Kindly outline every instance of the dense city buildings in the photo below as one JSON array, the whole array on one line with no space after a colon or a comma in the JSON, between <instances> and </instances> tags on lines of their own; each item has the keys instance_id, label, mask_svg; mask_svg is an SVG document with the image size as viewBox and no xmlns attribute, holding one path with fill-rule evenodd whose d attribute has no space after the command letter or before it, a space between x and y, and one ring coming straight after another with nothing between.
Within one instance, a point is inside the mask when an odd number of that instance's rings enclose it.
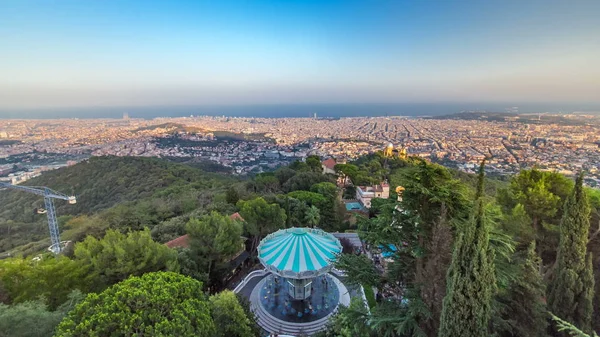
<instances>
[{"instance_id":1,"label":"dense city buildings","mask_svg":"<svg viewBox=\"0 0 600 337\"><path fill-rule=\"evenodd\" d=\"M487 156L488 162L486 168L491 175L507 175L532 166L571 175L584 169L588 174L588 184L597 184L600 177L600 124L595 116L578 116L575 123L521 121L517 115L493 119L472 118L442 119L391 117L363 117L332 119L294 118L244 118L212 117L160 118L149 120L129 118L121 119L3 120L0 125L0 172L4 176L20 172L29 172L101 155L170 157L218 163L236 173L261 172L313 154L336 159L323 167L327 172L332 171L334 164L391 146L411 156L418 156L472 173L478 162Z\"/></svg>"}]
</instances>

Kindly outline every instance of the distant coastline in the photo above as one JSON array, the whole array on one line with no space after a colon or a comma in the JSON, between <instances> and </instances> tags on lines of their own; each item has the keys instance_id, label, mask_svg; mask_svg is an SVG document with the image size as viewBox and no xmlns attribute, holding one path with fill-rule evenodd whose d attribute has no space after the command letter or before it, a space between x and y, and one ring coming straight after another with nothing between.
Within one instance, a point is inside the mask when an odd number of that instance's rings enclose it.
<instances>
[{"instance_id":1,"label":"distant coastline","mask_svg":"<svg viewBox=\"0 0 600 337\"><path fill-rule=\"evenodd\" d=\"M570 113L574 112L596 114L600 111L600 103L590 104L573 104L513 103L509 104L497 103L387 103L373 104L294 104L262 105L234 105L163 106L127 107L97 107L25 109L0 109L0 119L46 119L69 118L122 118L126 113L129 118L139 118L150 119L163 117L216 116L239 117L272 118L284 118L315 117L339 118L344 117L378 117L385 116L430 117L448 115L467 111L490 112L505 112L513 107L518 107L518 111L512 113Z\"/></svg>"}]
</instances>

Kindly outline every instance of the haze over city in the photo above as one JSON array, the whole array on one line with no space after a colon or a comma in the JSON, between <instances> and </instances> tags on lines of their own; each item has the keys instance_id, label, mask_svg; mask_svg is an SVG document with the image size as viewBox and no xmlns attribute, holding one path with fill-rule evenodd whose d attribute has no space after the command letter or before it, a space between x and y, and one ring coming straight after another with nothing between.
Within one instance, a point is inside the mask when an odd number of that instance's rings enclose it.
<instances>
[{"instance_id":1,"label":"haze over city","mask_svg":"<svg viewBox=\"0 0 600 337\"><path fill-rule=\"evenodd\" d=\"M23 1L5 0L0 3L0 46L2 50L0 66L0 116L15 118L15 114L24 109L38 109L37 118L61 114L61 108L138 107L162 106L168 115L168 106L246 106L251 105L420 103L449 105L447 114L468 109L533 104L531 111L600 111L600 19L600 2L593 0L559 1L289 1L125 1L111 2L89 1ZM406 106L397 113L411 114Z\"/></svg>"}]
</instances>

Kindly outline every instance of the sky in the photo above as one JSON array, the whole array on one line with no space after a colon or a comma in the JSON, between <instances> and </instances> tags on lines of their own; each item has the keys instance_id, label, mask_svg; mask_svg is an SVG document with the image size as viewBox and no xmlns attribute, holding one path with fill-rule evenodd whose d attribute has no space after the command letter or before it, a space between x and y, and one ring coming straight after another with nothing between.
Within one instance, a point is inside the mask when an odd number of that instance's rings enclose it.
<instances>
[{"instance_id":1,"label":"sky","mask_svg":"<svg viewBox=\"0 0 600 337\"><path fill-rule=\"evenodd\" d=\"M468 102L600 102L600 0L465 0L265 1L261 0L241 1L191 1L1 0L0 5L0 109L59 107L221 104L228 105L261 104Z\"/></svg>"}]
</instances>

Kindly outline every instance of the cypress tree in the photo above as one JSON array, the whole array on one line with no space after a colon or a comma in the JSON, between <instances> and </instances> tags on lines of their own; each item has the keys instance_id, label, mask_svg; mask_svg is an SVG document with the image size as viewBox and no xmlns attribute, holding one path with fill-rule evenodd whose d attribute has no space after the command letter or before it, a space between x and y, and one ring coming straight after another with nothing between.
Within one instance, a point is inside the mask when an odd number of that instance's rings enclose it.
<instances>
[{"instance_id":1,"label":"cypress tree","mask_svg":"<svg viewBox=\"0 0 600 337\"><path fill-rule=\"evenodd\" d=\"M551 284L548 299L549 308L552 313L561 318L572 323L580 329L586 332L591 332L591 319L593 311L592 305L594 290L594 283L591 254L587 255L587 248L589 227L590 209L587 196L583 186L583 175L581 174L577 179L575 187L572 193L566 201L560 228L560 242L557 257L557 268Z\"/></svg>"},{"instance_id":2,"label":"cypress tree","mask_svg":"<svg viewBox=\"0 0 600 337\"><path fill-rule=\"evenodd\" d=\"M494 254L489 245L489 233L484 215L483 189L484 181L484 161L480 165L477 193L475 203L475 214L471 220L460 229L460 233L453 253L452 262L448 272L448 280L447 293L444 299L438 337L474 337L489 336L488 328L491 312L491 304L493 295L496 289L496 283L494 265Z\"/></svg>"},{"instance_id":3,"label":"cypress tree","mask_svg":"<svg viewBox=\"0 0 600 337\"><path fill-rule=\"evenodd\" d=\"M594 320L592 319L594 312L593 302L595 293L595 283L593 267L593 262L592 253L587 253L585 267L581 275L583 286L583 291L580 297L582 299L581 303L578 307L578 316L582 317L582 329L588 333L592 333L593 329L592 325ZM586 326L585 322L589 322Z\"/></svg>"},{"instance_id":4,"label":"cypress tree","mask_svg":"<svg viewBox=\"0 0 600 337\"><path fill-rule=\"evenodd\" d=\"M501 315L508 325L500 336L527 337L545 337L547 328L547 319L548 315L545 303L543 303L545 289L542 277L539 271L541 260L536 252L535 241L532 241L526 251L519 253L517 260L519 261L518 277L511 281L507 289L508 293L500 297L499 301L502 305Z\"/></svg>"}]
</instances>

